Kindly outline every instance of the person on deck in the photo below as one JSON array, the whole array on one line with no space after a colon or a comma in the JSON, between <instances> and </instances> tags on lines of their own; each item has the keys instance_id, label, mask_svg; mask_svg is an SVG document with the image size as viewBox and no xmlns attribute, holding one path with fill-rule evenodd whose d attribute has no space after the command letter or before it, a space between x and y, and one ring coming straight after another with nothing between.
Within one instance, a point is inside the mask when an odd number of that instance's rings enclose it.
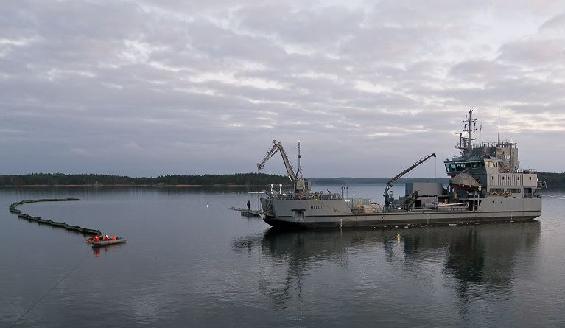
<instances>
[{"instance_id":1,"label":"person on deck","mask_svg":"<svg viewBox=\"0 0 565 328\"><path fill-rule=\"evenodd\" d=\"M249 199L247 202L247 209L250 210L251 204Z\"/></svg>"}]
</instances>

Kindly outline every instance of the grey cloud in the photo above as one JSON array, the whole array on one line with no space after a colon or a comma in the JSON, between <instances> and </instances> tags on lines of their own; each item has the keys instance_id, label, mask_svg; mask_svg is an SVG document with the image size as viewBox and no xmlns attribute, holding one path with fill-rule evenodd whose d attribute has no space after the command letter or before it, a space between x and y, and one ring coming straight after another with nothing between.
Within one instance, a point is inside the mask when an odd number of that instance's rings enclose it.
<instances>
[{"instance_id":1,"label":"grey cloud","mask_svg":"<svg viewBox=\"0 0 565 328\"><path fill-rule=\"evenodd\" d=\"M560 114L565 113L565 102L560 102L556 101L556 102L549 104L537 104L537 103L518 105L510 105L506 107L510 109L514 112L522 113L547 114ZM545 132L540 132L543 133Z\"/></svg>"},{"instance_id":2,"label":"grey cloud","mask_svg":"<svg viewBox=\"0 0 565 328\"><path fill-rule=\"evenodd\" d=\"M564 31L565 29L565 13L563 13L553 17L545 22L540 26L540 30L549 30Z\"/></svg>"},{"instance_id":3,"label":"grey cloud","mask_svg":"<svg viewBox=\"0 0 565 328\"><path fill-rule=\"evenodd\" d=\"M479 60L463 62L454 65L450 70L450 74L455 77L465 80L483 81L487 82L493 80L500 80L511 77L516 73L515 68L495 61Z\"/></svg>"},{"instance_id":4,"label":"grey cloud","mask_svg":"<svg viewBox=\"0 0 565 328\"><path fill-rule=\"evenodd\" d=\"M564 39L537 39L533 39L516 41L504 45L501 49L501 53L499 57L501 61L535 66L562 65L565 59L565 48Z\"/></svg>"},{"instance_id":5,"label":"grey cloud","mask_svg":"<svg viewBox=\"0 0 565 328\"><path fill-rule=\"evenodd\" d=\"M420 51L426 52L421 55L428 55L436 49L438 36L433 36L441 32L433 28L377 27L360 30L354 37L341 45L341 52L348 56L356 58L363 61L371 60L398 63L405 62L415 54Z\"/></svg>"},{"instance_id":6,"label":"grey cloud","mask_svg":"<svg viewBox=\"0 0 565 328\"><path fill-rule=\"evenodd\" d=\"M404 26L429 26L436 25L440 26L461 24L472 15L480 11L485 9L490 5L488 1L481 0L465 3L464 10L462 10L462 4L456 1L444 0L434 0L422 2L416 2L408 0L384 0L377 3L372 6L372 19L367 22L368 25L378 25L382 24Z\"/></svg>"},{"instance_id":7,"label":"grey cloud","mask_svg":"<svg viewBox=\"0 0 565 328\"><path fill-rule=\"evenodd\" d=\"M468 104L495 106L502 106L508 103L519 102L548 103L547 102L561 101L564 97L563 92L565 85L562 83L547 82L528 79L503 79L491 84L487 84L485 88L468 88L446 89L439 92L439 95L456 99L467 103Z\"/></svg>"},{"instance_id":8,"label":"grey cloud","mask_svg":"<svg viewBox=\"0 0 565 328\"><path fill-rule=\"evenodd\" d=\"M545 8L522 0L512 5L482 1L467 3L443 0L421 2L405 1L306 3L302 1L143 1L3 2L0 23L0 148L11 155L0 163L0 172L15 173L38 171L102 172L132 174L228 172L253 170L255 157L262 155L273 138L281 139L291 150L297 138L303 141L306 172L321 176L381 176L393 174L400 166L431 150L445 157L453 153L454 133L469 106L480 106L479 115L492 129L499 107L513 115L502 127L508 135L519 138L524 131L540 144L554 137L563 121L565 59L563 55L562 14L558 4ZM526 35L512 31L514 15L537 24L538 29ZM524 145L540 152L540 145L528 140ZM544 166L532 157L525 157L532 166ZM280 163L272 163L271 172L280 172ZM432 167L424 167L421 174L433 172ZM557 159L556 166L565 163L565 159ZM487 11L493 21L484 18Z\"/></svg>"},{"instance_id":9,"label":"grey cloud","mask_svg":"<svg viewBox=\"0 0 565 328\"><path fill-rule=\"evenodd\" d=\"M287 3L279 3L274 5L270 4L265 6L247 7L240 10L240 26L251 31L260 31L260 33L270 35L292 43L306 44L309 48L315 45L320 45L324 46L338 42L355 32L364 18L363 12L359 11L351 11L342 7L332 6L317 8L311 8L306 10L293 8L293 6Z\"/></svg>"}]
</instances>

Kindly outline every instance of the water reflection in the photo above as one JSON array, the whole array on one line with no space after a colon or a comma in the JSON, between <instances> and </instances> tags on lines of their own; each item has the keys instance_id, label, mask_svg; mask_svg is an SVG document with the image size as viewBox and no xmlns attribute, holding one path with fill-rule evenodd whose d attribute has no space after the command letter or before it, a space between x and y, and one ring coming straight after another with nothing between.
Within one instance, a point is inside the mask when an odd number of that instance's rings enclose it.
<instances>
[{"instance_id":1,"label":"water reflection","mask_svg":"<svg viewBox=\"0 0 565 328\"><path fill-rule=\"evenodd\" d=\"M123 244L120 244L116 245L110 245L102 247L92 247L89 244L88 247L91 247L92 252L92 253L95 257L99 257L102 254L106 255L104 254L111 252L118 251L120 248L126 246Z\"/></svg>"},{"instance_id":2,"label":"water reflection","mask_svg":"<svg viewBox=\"0 0 565 328\"><path fill-rule=\"evenodd\" d=\"M453 291L462 304L458 308L465 314L465 304L480 294L493 293L504 295L512 292L512 282L517 270L531 270L540 237L540 223L536 221L531 223L497 224L474 226L443 227L391 230L384 231L380 230L309 231L284 231L270 228L263 234L255 235L235 240L232 248L237 252L260 253L262 260L262 272L258 287L263 294L268 295L277 306L285 307L294 296L301 301L304 281L316 270L316 274L320 274L320 268L336 265L353 272L353 276L362 276L364 272L359 271L349 262L376 261L369 268L377 272L371 272L369 279L385 279L387 267L394 267L394 274L411 273L416 279L425 269L433 275L440 275L444 284Z\"/></svg>"}]
</instances>

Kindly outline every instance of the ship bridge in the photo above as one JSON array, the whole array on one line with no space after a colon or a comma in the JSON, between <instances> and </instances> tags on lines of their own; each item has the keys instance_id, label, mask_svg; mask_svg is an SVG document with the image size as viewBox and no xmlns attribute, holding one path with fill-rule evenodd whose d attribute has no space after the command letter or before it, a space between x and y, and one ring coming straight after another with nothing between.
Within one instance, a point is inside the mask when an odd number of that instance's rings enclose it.
<instances>
[{"instance_id":1,"label":"ship bridge","mask_svg":"<svg viewBox=\"0 0 565 328\"><path fill-rule=\"evenodd\" d=\"M474 144L473 132L476 132L476 119L472 119L472 111L469 111L469 115L465 123L464 131L459 136L459 144L455 147L461 150L460 156L444 160L446 172L451 178L451 183L455 193L457 193L459 198L469 198L472 193L473 198L483 198L489 195L511 197L534 197L538 184L537 174L532 172L524 172L520 170L517 144L509 141L486 142Z\"/></svg>"},{"instance_id":2,"label":"ship bridge","mask_svg":"<svg viewBox=\"0 0 565 328\"><path fill-rule=\"evenodd\" d=\"M462 172L475 169L483 169L485 166L485 160L471 160L467 161L457 160L446 160L445 163L446 171L449 176L453 177Z\"/></svg>"}]
</instances>

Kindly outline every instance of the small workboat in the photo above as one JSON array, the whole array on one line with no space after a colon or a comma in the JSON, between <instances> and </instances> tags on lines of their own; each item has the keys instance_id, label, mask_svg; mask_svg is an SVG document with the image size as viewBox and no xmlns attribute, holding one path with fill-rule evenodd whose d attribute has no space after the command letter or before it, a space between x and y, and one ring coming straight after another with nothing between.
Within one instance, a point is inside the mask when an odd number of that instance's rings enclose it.
<instances>
[{"instance_id":1,"label":"small workboat","mask_svg":"<svg viewBox=\"0 0 565 328\"><path fill-rule=\"evenodd\" d=\"M105 236L107 237L93 236L95 237L88 238L86 242L92 246L94 248L104 247L107 246L126 243L126 239L122 237L115 236L109 237Z\"/></svg>"},{"instance_id":2,"label":"small workboat","mask_svg":"<svg viewBox=\"0 0 565 328\"><path fill-rule=\"evenodd\" d=\"M260 217L262 213L262 211L258 210L254 210L243 208L239 208L231 207L232 210L240 212L241 216L250 217Z\"/></svg>"},{"instance_id":3,"label":"small workboat","mask_svg":"<svg viewBox=\"0 0 565 328\"><path fill-rule=\"evenodd\" d=\"M126 243L126 239L121 238L123 239L109 240L103 240L95 242L92 243L92 247L95 248L103 247L117 244L121 244Z\"/></svg>"}]
</instances>

